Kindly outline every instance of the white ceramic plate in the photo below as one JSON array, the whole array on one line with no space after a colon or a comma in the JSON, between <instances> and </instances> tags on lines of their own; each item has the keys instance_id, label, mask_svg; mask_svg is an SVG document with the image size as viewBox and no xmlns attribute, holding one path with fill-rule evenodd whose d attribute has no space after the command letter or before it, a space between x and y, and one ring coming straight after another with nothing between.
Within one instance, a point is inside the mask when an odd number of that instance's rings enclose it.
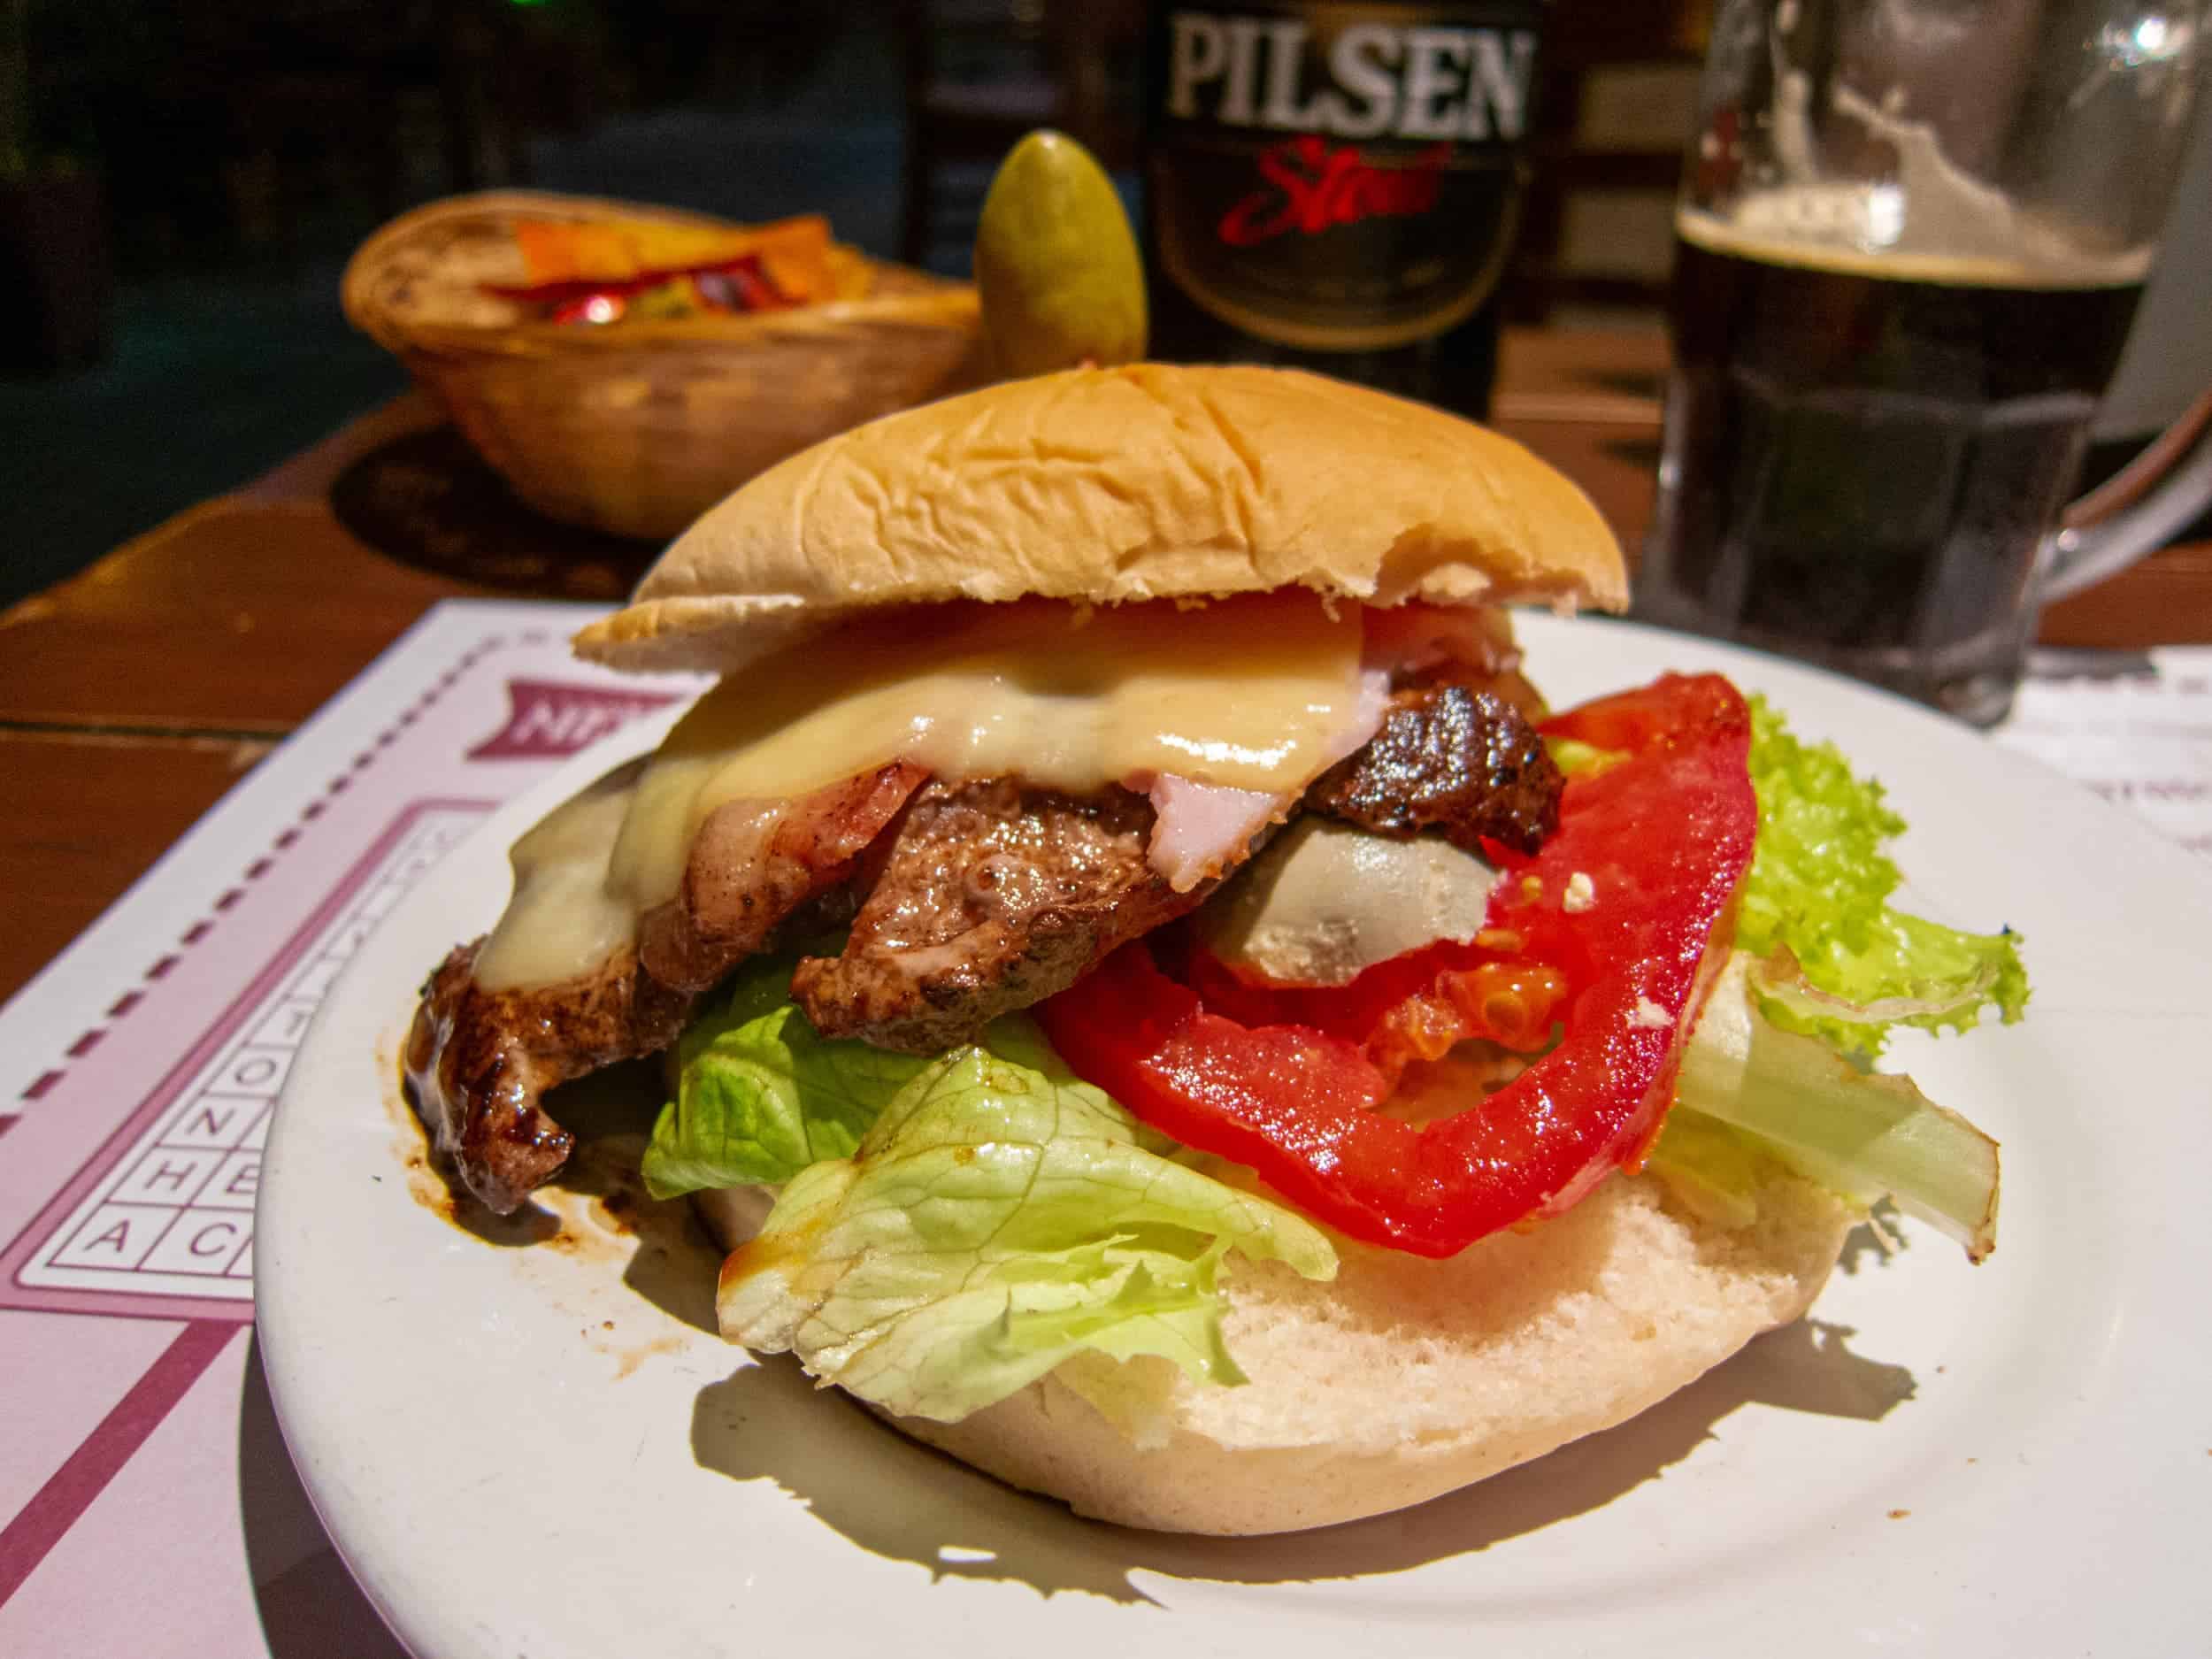
<instances>
[{"instance_id":1,"label":"white ceramic plate","mask_svg":"<svg viewBox=\"0 0 2212 1659\"><path fill-rule=\"evenodd\" d=\"M305 1482L343 1555L406 1643L426 1659L582 1659L777 1648L832 1657L899 1654L1362 1653L1829 1653L1885 1647L1956 1655L2198 1650L2208 1606L2200 1542L2212 1532L2212 1405L2205 1325L2212 1133L2212 886L2192 859L2079 788L1914 707L1792 665L1614 623L1526 621L1535 677L1558 704L1677 668L1721 666L1880 774L1914 827L1901 849L1916 906L1958 924L2023 930L2037 999L2025 1025L1899 1046L1896 1060L2004 1141L2001 1248L1978 1270L1929 1231L1909 1229L1900 1255L1855 1249L1808 1322L1770 1336L1643 1417L1469 1491L1398 1516L1283 1540L1186 1540L1086 1524L913 1447L781 1363L758 1366L684 1318L706 1317L712 1262L659 1218L639 1251L583 1199L562 1201L562 1238L526 1249L486 1243L426 1207L402 1165L409 1132L394 1113L393 1056L426 969L502 907L507 843L545 807L657 733L631 731L495 821L428 876L362 952L296 1066L269 1150L257 1237L260 1330L274 1399Z\"/></svg>"}]
</instances>

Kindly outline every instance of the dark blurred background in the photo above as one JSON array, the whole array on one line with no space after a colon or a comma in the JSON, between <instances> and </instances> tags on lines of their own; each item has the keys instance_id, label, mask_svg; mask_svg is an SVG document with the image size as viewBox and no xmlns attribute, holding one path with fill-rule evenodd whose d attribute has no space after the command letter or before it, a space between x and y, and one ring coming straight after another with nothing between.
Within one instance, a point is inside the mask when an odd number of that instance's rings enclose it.
<instances>
[{"instance_id":1,"label":"dark blurred background","mask_svg":"<svg viewBox=\"0 0 2212 1659\"><path fill-rule=\"evenodd\" d=\"M1023 130L1048 122L1081 136L1133 187L1142 0L0 0L0 604L61 578L176 510L234 486L403 388L399 365L344 323L336 292L347 254L374 227L412 204L457 191L515 185L676 204L746 220L820 210L841 238L873 253L964 275L975 217L995 159ZM1671 200L1711 0L1556 0L1548 19L1531 158L1535 173L1504 297L1512 320L1656 326L1671 247Z\"/></svg>"},{"instance_id":2,"label":"dark blurred background","mask_svg":"<svg viewBox=\"0 0 2212 1659\"><path fill-rule=\"evenodd\" d=\"M746 219L821 208L845 238L887 254L899 247L902 103L898 19L890 6L794 5L749 0L0 0L0 218L23 226L62 268L35 277L58 289L44 338L13 345L0 387L0 603L52 581L179 508L242 481L405 386L397 362L347 326L338 307L338 276L353 245L409 205L458 190L519 184L687 204ZM0 273L0 306L26 322L27 280Z\"/></svg>"},{"instance_id":3,"label":"dark blurred background","mask_svg":"<svg viewBox=\"0 0 2212 1659\"><path fill-rule=\"evenodd\" d=\"M458 190L519 184L679 204L747 219L819 209L842 238L872 252L960 274L994 158L1026 127L1049 120L1085 136L1125 180L1133 178L1141 3L1097 0L0 0L0 603L55 580L179 508L234 486L403 388L398 365L345 325L335 296L347 253L373 227L410 205ZM1550 29L1539 173L1510 297L1517 314L1652 318L1669 250L1668 205L1703 30L1701 0L1621 9L1600 0L1563 0Z\"/></svg>"}]
</instances>

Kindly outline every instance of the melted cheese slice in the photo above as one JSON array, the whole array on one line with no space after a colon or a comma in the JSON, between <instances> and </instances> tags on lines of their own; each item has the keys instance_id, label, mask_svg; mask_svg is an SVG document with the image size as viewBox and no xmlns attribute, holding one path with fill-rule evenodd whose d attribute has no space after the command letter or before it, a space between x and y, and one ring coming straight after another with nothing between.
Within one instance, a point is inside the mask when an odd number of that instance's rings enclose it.
<instances>
[{"instance_id":1,"label":"melted cheese slice","mask_svg":"<svg viewBox=\"0 0 2212 1659\"><path fill-rule=\"evenodd\" d=\"M557 808L517 841L509 854L515 883L508 907L477 956L472 975L478 985L491 992L553 983L588 971L635 938L637 907L610 889L607 878L611 856L648 765L641 758L617 769Z\"/></svg>"},{"instance_id":2,"label":"melted cheese slice","mask_svg":"<svg viewBox=\"0 0 2212 1659\"><path fill-rule=\"evenodd\" d=\"M1361 607L1328 607L1310 594L1248 595L1189 609L1165 603L1087 610L1048 602L949 605L849 626L751 664L707 691L640 771L616 774L550 817L515 847L516 898L479 958L474 977L489 990L554 981L586 971L634 935L636 918L678 895L689 848L708 815L729 801L800 795L901 759L951 780L1010 775L1076 793L1169 776L1271 795L1295 793L1364 736L1377 712L1361 681Z\"/></svg>"}]
</instances>

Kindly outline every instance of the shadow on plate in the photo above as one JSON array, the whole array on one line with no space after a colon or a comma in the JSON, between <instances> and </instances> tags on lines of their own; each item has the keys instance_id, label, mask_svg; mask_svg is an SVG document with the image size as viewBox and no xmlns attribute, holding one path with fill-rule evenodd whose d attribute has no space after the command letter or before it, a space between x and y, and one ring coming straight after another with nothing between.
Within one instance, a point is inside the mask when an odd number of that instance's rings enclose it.
<instances>
[{"instance_id":1,"label":"shadow on plate","mask_svg":"<svg viewBox=\"0 0 2212 1659\"><path fill-rule=\"evenodd\" d=\"M736 1480L769 1480L805 1504L816 1519L877 1556L921 1566L933 1577L1023 1582L1042 1593L1082 1592L1126 1603L1149 1602L1138 1574L1260 1586L1392 1573L1489 1548L1599 1509L1683 1461L1738 1408L1752 1404L1872 1421L1915 1394L1911 1371L1853 1352L1849 1327L1807 1319L1756 1340L1735 1357L1635 1419L1470 1488L1406 1511L1311 1532L1248 1540L1145 1532L1079 1519L889 1431L840 1392L818 1390L788 1357L749 1363L695 1396L690 1443L698 1466ZM684 1201L657 1202L642 1193L636 1164L664 1086L650 1063L632 1063L560 1091L558 1117L579 1133L579 1150L556 1188L541 1196L564 1211L588 1206L595 1225L578 1229L540 1210L555 1229L551 1248L612 1249L619 1234L626 1286L674 1319L711 1335L718 1252ZM373 1612L332 1555L254 1565L274 1654L325 1659L388 1658L397 1647L304 1646L326 1617L346 1627ZM313 1522L271 1417L257 1358L250 1367L240 1440L250 1555L259 1536L291 1537ZM248 1445L257 1417L265 1426L255 1457L280 1470L284 1483L260 1505L290 1503L280 1527L257 1527ZM1880 1271L1888 1247L1863 1225L1846 1243L1842 1271Z\"/></svg>"},{"instance_id":2,"label":"shadow on plate","mask_svg":"<svg viewBox=\"0 0 2212 1659\"><path fill-rule=\"evenodd\" d=\"M687 1199L654 1200L645 1188L639 1164L667 1091L659 1057L626 1062L566 1084L548 1099L549 1109L577 1135L577 1148L548 1201L588 1205L594 1225L590 1235L634 1240L621 1270L626 1286L672 1318L711 1335L718 1335L713 1295L723 1254L712 1243ZM583 1232L565 1228L572 1245L581 1245Z\"/></svg>"},{"instance_id":3,"label":"shadow on plate","mask_svg":"<svg viewBox=\"0 0 2212 1659\"><path fill-rule=\"evenodd\" d=\"M633 1289L674 1317L710 1333L715 1329L710 1294L719 1260L687 1203L655 1202L645 1192L637 1166L664 1093L657 1058L622 1062L559 1087L547 1095L548 1109L577 1137L577 1148L557 1179L506 1216L495 1213L463 1187L449 1161L432 1150L415 1107L412 1083L403 1084L392 1110L401 1141L400 1156L418 1202L483 1242L500 1248L579 1248L582 1240L560 1213L580 1204L594 1210L595 1232L639 1239L639 1252L624 1276Z\"/></svg>"},{"instance_id":4,"label":"shadow on plate","mask_svg":"<svg viewBox=\"0 0 2212 1659\"><path fill-rule=\"evenodd\" d=\"M263 1371L257 1336L249 1351L241 1399L237 1440L239 1499L250 1574L269 1655L273 1659L408 1659L408 1655L346 1569L311 1506L281 1437Z\"/></svg>"},{"instance_id":5,"label":"shadow on plate","mask_svg":"<svg viewBox=\"0 0 2212 1659\"><path fill-rule=\"evenodd\" d=\"M329 500L334 515L359 540L403 563L467 581L536 595L591 600L624 598L661 549L659 545L554 522L526 508L452 426L440 426L407 434L379 447L349 466L330 487Z\"/></svg>"},{"instance_id":6,"label":"shadow on plate","mask_svg":"<svg viewBox=\"0 0 2212 1659\"><path fill-rule=\"evenodd\" d=\"M1886 1271L1894 1257L1911 1248L1912 1234L1898 1225L1899 1214L1891 1200L1886 1197L1876 1202L1868 1218L1854 1226L1847 1234L1838 1257L1837 1271L1854 1278L1863 1271Z\"/></svg>"},{"instance_id":7,"label":"shadow on plate","mask_svg":"<svg viewBox=\"0 0 2212 1659\"><path fill-rule=\"evenodd\" d=\"M1310 1532L1249 1540L1181 1537L1082 1521L880 1427L843 1394L817 1389L788 1358L748 1366L697 1395L693 1419L693 1454L701 1465L738 1479L770 1479L807 1504L816 1518L875 1555L922 1565L934 1576L1023 1581L1046 1594L1075 1590L1126 1602L1151 1601L1133 1575L1148 1571L1179 1578L1259 1585L1385 1574L1472 1553L1598 1509L1683 1460L1736 1409L1750 1403L1859 1419L1877 1420L1916 1392L1910 1371L1851 1352L1849 1328L1808 1319L1756 1340L1732 1360L1636 1418L1471 1487L1406 1511Z\"/></svg>"}]
</instances>

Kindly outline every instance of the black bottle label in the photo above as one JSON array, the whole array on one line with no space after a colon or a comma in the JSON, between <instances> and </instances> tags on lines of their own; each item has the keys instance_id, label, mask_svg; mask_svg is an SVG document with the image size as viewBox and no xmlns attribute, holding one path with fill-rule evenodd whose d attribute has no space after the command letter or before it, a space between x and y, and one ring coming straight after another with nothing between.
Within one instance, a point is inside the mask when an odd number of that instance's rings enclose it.
<instances>
[{"instance_id":1,"label":"black bottle label","mask_svg":"<svg viewBox=\"0 0 2212 1659\"><path fill-rule=\"evenodd\" d=\"M1476 7L1334 4L1212 9L1171 5L1156 16L1150 65L1151 137L1147 180L1154 257L1160 273L1213 319L1259 340L1318 353L1384 351L1436 336L1471 317L1493 291L1510 245L1537 65L1541 5L1523 2Z\"/></svg>"}]
</instances>

